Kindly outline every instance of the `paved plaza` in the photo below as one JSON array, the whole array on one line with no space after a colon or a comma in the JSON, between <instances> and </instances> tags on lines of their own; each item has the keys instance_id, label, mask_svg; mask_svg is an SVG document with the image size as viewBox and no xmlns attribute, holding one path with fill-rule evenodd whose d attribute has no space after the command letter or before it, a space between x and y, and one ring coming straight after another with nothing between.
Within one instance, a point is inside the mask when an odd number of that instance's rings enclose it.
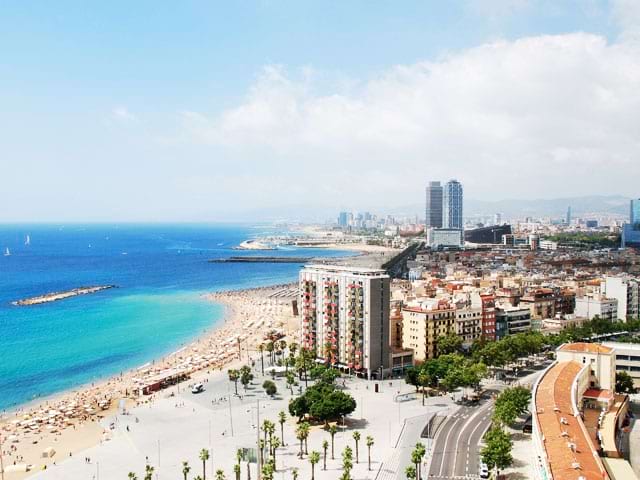
<instances>
[{"instance_id":1,"label":"paved plaza","mask_svg":"<svg viewBox=\"0 0 640 480\"><path fill-rule=\"evenodd\" d=\"M277 412L286 411L288 419L284 427L284 438L287 445L278 449L276 480L291 478L291 470L298 467L301 479L311 479L311 469L307 454L301 461L298 457L299 444L295 437L296 419L289 418L287 406L291 397L284 379L277 379L278 393L274 399L267 397L261 386L264 379L258 374L247 392L238 384L239 397L234 396L234 386L228 379L226 370L197 378L205 384L205 392L195 395L184 385L163 391L149 404L137 407L126 414L104 419L103 424L108 428L113 426L112 439L72 457L64 452L56 452L56 465L34 475L34 479L68 479L107 480L126 479L128 472L133 471L142 479L147 462L155 467L154 477L160 480L174 480L182 477L182 462L186 460L192 468L189 479L202 474L202 462L197 458L201 448L210 448L211 457L206 466L208 479L218 469L223 469L229 480L234 479L233 467L237 448L256 446L258 431L258 404L260 423L267 418L276 424L276 435L280 435ZM341 451L349 444L355 452L354 431L360 431L359 460L352 472L353 479L395 478L404 476L404 469L409 463L410 451L427 421L436 413L448 414L456 409L448 397L427 398L427 405L423 407L420 397L409 396L410 400L399 402L397 395L414 392L414 388L399 380L378 382L379 392L374 394L374 382L348 378L337 380L356 400L357 408L344 422L335 438L335 461L328 452L327 470L323 471L322 459L316 467L316 479L337 479L341 473ZM308 440L308 450L322 452L322 442L331 438L321 425L314 425ZM376 441L371 451L372 463L370 472L367 468L367 449L365 440L368 434ZM258 478L255 463L251 468L251 479ZM247 479L246 465L243 461L241 479Z\"/></svg>"}]
</instances>

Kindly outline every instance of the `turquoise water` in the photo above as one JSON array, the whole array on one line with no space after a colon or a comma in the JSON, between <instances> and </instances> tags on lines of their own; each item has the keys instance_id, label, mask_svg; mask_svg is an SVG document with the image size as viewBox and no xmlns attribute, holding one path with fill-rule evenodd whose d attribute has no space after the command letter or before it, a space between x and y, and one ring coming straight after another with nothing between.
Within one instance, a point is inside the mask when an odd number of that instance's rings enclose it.
<instances>
[{"instance_id":1,"label":"turquoise water","mask_svg":"<svg viewBox=\"0 0 640 480\"><path fill-rule=\"evenodd\" d=\"M243 252L232 250L233 246L264 231L250 226L224 225L181 225L143 226L93 225L89 226L13 225L0 227L0 249L10 248L11 256L0 256L0 409L5 409L121 372L176 350L202 332L213 327L223 318L222 306L201 299L202 294L210 291L242 288L295 281L300 264L240 264L208 263L208 259L237 255L260 255L266 252ZM88 285L116 284L118 288L47 304L27 307L12 306L10 302L21 298ZM337 256L343 253L333 251L291 248L267 253L282 256ZM30 237L30 245L25 245L26 234Z\"/></svg>"}]
</instances>

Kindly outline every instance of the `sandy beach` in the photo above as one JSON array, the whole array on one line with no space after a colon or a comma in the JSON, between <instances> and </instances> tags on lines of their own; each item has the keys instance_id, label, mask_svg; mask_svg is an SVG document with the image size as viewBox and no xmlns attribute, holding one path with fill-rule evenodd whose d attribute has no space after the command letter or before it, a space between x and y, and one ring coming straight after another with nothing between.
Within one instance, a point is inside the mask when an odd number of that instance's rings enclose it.
<instances>
[{"instance_id":1,"label":"sandy beach","mask_svg":"<svg viewBox=\"0 0 640 480\"><path fill-rule=\"evenodd\" d=\"M0 432L6 479L21 479L90 447L111 439L110 427L101 426L100 421L122 411L153 402L164 390L143 394L144 389L155 384L161 379L182 379L197 380L199 376L239 365L257 351L258 345L272 336L282 337L289 341L298 341L298 319L293 315L292 302L297 296L297 284L288 284L206 294L204 298L225 306L224 322L172 354L120 375L32 403L9 413L5 412L0 419ZM360 247L357 251L370 251Z\"/></svg>"}]
</instances>

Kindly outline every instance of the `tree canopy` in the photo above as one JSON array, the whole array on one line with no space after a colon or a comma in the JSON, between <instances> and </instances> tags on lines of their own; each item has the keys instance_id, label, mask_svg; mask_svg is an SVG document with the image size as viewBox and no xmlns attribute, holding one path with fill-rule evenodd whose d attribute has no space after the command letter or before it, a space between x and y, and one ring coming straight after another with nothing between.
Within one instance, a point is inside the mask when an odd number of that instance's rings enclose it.
<instances>
[{"instance_id":1,"label":"tree canopy","mask_svg":"<svg viewBox=\"0 0 640 480\"><path fill-rule=\"evenodd\" d=\"M338 390L332 383L318 382L307 389L305 393L293 399L289 403L289 411L292 416L297 416L301 421L306 414L320 421L327 422L332 419L336 419L343 415L351 414L356 409L356 401L348 394Z\"/></svg>"}]
</instances>

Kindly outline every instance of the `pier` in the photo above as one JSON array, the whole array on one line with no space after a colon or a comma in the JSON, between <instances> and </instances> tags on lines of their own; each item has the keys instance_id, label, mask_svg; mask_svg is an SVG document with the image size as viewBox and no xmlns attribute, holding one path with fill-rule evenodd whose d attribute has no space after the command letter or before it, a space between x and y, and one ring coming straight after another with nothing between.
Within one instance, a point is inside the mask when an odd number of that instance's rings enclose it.
<instances>
[{"instance_id":1,"label":"pier","mask_svg":"<svg viewBox=\"0 0 640 480\"><path fill-rule=\"evenodd\" d=\"M233 256L226 258L209 260L209 263L292 263L301 264L320 261L322 260L312 257L286 257L264 256Z\"/></svg>"}]
</instances>

